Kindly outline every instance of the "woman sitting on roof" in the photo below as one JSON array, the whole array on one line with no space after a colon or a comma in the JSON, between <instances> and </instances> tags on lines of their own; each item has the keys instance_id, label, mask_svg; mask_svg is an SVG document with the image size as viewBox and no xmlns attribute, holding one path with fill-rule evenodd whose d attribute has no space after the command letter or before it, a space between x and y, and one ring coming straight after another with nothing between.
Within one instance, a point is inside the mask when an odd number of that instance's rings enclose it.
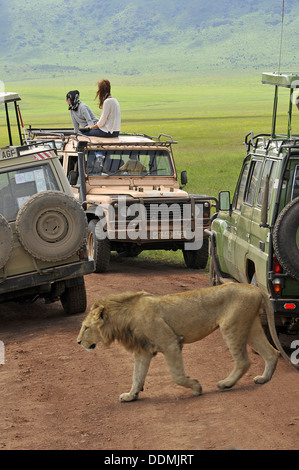
<instances>
[{"instance_id":1,"label":"woman sitting on roof","mask_svg":"<svg viewBox=\"0 0 299 470\"><path fill-rule=\"evenodd\" d=\"M98 120L97 118L88 106L84 103L79 100L79 90L73 90L68 92L66 96L66 100L70 108L68 108L71 112L71 117L75 133L77 134L79 130L79 127L93 126Z\"/></svg>"},{"instance_id":2,"label":"woman sitting on roof","mask_svg":"<svg viewBox=\"0 0 299 470\"><path fill-rule=\"evenodd\" d=\"M96 124L88 125L88 129L80 129L84 135L110 138L114 137L118 137L120 131L121 121L121 116L120 107L117 99L111 96L111 86L109 80L103 80L98 83L98 90L95 98L99 98L99 108L103 110L100 119Z\"/></svg>"}]
</instances>

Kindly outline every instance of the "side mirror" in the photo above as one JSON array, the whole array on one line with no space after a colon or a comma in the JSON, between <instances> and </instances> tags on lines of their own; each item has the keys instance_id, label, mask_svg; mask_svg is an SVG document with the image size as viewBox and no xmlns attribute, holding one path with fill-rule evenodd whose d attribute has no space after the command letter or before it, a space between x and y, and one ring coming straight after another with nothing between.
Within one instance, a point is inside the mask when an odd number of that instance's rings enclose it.
<instances>
[{"instance_id":1,"label":"side mirror","mask_svg":"<svg viewBox=\"0 0 299 470\"><path fill-rule=\"evenodd\" d=\"M79 175L77 171L73 170L71 170L68 175L68 180L70 184L71 186L72 184L72 186L77 184L78 179L78 175Z\"/></svg>"},{"instance_id":2,"label":"side mirror","mask_svg":"<svg viewBox=\"0 0 299 470\"><path fill-rule=\"evenodd\" d=\"M220 191L219 194L219 210L224 211L231 211L230 194L230 192L228 191Z\"/></svg>"},{"instance_id":3,"label":"side mirror","mask_svg":"<svg viewBox=\"0 0 299 470\"><path fill-rule=\"evenodd\" d=\"M187 171L185 170L184 169L181 173L181 185L183 185L179 188L182 189L187 183Z\"/></svg>"}]
</instances>

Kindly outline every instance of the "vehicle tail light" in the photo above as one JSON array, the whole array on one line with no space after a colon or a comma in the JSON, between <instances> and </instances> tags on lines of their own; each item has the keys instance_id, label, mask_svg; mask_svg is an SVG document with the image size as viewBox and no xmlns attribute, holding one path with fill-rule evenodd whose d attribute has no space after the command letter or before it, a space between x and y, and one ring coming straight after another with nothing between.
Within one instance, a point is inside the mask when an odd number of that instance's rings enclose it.
<instances>
[{"instance_id":1,"label":"vehicle tail light","mask_svg":"<svg viewBox=\"0 0 299 470\"><path fill-rule=\"evenodd\" d=\"M287 310L295 310L296 308L296 304L294 303L288 303L284 304L284 309Z\"/></svg>"},{"instance_id":2,"label":"vehicle tail light","mask_svg":"<svg viewBox=\"0 0 299 470\"><path fill-rule=\"evenodd\" d=\"M273 257L273 264L272 268L274 273L277 274L283 273L282 272L282 268L279 263L276 257Z\"/></svg>"},{"instance_id":3,"label":"vehicle tail light","mask_svg":"<svg viewBox=\"0 0 299 470\"><path fill-rule=\"evenodd\" d=\"M281 295L282 293L283 282L281 278L278 277L273 279L273 287L276 295ZM274 274L282 274L283 271L276 257L273 257L272 269Z\"/></svg>"},{"instance_id":4,"label":"vehicle tail light","mask_svg":"<svg viewBox=\"0 0 299 470\"><path fill-rule=\"evenodd\" d=\"M277 295L281 295L282 290L282 286L281 281L279 278L277 278L273 280L273 286L274 290Z\"/></svg>"}]
</instances>

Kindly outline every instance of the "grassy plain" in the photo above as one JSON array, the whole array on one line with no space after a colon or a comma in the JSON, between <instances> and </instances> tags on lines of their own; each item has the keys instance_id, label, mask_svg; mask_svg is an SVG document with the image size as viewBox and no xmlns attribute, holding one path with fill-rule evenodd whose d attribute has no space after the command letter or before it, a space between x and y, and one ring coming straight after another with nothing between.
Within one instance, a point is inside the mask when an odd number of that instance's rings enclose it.
<instances>
[{"instance_id":1,"label":"grassy plain","mask_svg":"<svg viewBox=\"0 0 299 470\"><path fill-rule=\"evenodd\" d=\"M112 83L112 93L120 102L122 114L122 131L143 133L156 136L162 133L170 135L179 143L173 147L178 171L187 170L188 178L187 192L217 196L220 189L227 189L233 192L245 153L244 140L245 135L252 130L254 134L270 132L274 87L261 84L261 72L247 76L243 75L233 76L203 76L193 77L172 75L163 77L109 77ZM6 91L18 91L22 97L21 106L25 128L30 124L34 127L45 126L58 127L71 125L70 117L65 100L66 91L79 88L81 100L89 105L97 116L101 114L94 99L97 77L91 76L87 78L74 78L66 84L64 78L53 81L13 82L5 86ZM284 104L280 112L283 125L281 132L285 132L287 125L287 97L284 97ZM5 129L0 127L0 144L7 143ZM299 129L299 113L294 111L295 128ZM0 124L4 123L4 110L0 109Z\"/></svg>"}]
</instances>

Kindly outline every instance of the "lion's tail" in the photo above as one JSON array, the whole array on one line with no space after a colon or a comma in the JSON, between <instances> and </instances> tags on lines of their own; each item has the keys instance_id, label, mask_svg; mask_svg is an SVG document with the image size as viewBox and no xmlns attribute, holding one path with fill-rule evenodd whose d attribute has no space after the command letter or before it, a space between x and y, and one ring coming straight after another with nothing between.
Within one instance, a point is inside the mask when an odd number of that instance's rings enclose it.
<instances>
[{"instance_id":1,"label":"lion's tail","mask_svg":"<svg viewBox=\"0 0 299 470\"><path fill-rule=\"evenodd\" d=\"M283 357L290 363L290 359L282 347L278 338L278 337L275 325L274 309L267 295L261 290L262 300L262 304L266 313L269 327L272 338L277 348L282 356Z\"/></svg>"}]
</instances>

